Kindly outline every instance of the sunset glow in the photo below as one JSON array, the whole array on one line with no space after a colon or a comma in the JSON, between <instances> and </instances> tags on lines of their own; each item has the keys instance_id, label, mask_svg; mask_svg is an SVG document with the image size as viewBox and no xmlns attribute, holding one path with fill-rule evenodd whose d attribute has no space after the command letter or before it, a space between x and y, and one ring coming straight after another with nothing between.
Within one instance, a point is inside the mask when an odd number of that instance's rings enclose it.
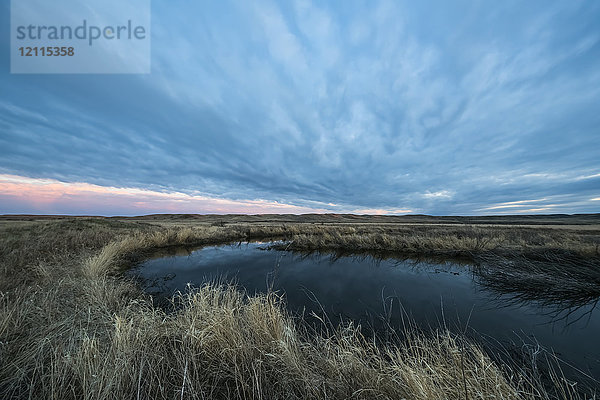
<instances>
[{"instance_id":1,"label":"sunset glow","mask_svg":"<svg viewBox=\"0 0 600 400\"><path fill-rule=\"evenodd\" d=\"M137 215L157 213L170 213L227 214L231 213L252 214L283 213L297 214L308 213L324 213L328 210L297 206L264 200L233 200L214 198L177 192L161 192L131 188L106 187L85 183L66 183L49 179L35 179L12 175L0 175L0 203L7 213L81 214L89 214L91 210L100 215Z\"/></svg>"}]
</instances>

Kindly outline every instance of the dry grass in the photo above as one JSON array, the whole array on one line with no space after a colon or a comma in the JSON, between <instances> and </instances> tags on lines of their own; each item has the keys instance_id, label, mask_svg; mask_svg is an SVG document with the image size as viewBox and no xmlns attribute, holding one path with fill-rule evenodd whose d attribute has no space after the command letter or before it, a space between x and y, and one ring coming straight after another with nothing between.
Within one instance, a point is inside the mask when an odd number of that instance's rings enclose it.
<instances>
[{"instance_id":1,"label":"dry grass","mask_svg":"<svg viewBox=\"0 0 600 400\"><path fill-rule=\"evenodd\" d=\"M377 227L359 225L355 226L314 226L310 229L296 231L290 248L296 250L312 251L316 250L335 251L374 251L422 254L475 255L492 251L501 254L512 254L517 253L525 255L547 252L571 253L584 257L600 257L600 230L586 230L564 229L560 230L544 228L499 226L490 227L466 225L450 226L395 226Z\"/></svg>"},{"instance_id":2,"label":"dry grass","mask_svg":"<svg viewBox=\"0 0 600 400\"><path fill-rule=\"evenodd\" d=\"M27 328L28 337L11 353L4 352L10 362L3 366L0 387L5 398L119 398L399 398L462 398L466 391L468 398L519 398L519 382L511 384L498 367L476 346L463 343L463 339L440 332L428 338L417 336L401 346L378 347L367 341L352 327L341 328L331 337L311 337L298 330L296 322L284 312L279 299L273 295L247 297L233 288L207 285L177 299L183 306L180 312L168 315L139 300L114 309L107 305L107 294L114 305L123 298L125 291L114 289L115 283L100 281L91 289L92 295L75 315L42 316L39 308L52 306L53 295L39 299L35 304L17 304L23 315L18 316L20 329Z\"/></svg>"},{"instance_id":3,"label":"dry grass","mask_svg":"<svg viewBox=\"0 0 600 400\"><path fill-rule=\"evenodd\" d=\"M0 398L111 399L134 398L182 399L225 398L256 399L299 398L514 399L579 398L573 389L554 375L555 389L544 389L538 380L521 371L517 373L492 361L479 347L460 336L441 331L426 335L410 331L399 344L378 344L362 336L357 326L341 326L329 335L316 335L302 322L287 314L280 298L273 294L249 296L229 286L209 284L182 294L174 299L178 311L168 314L153 305L151 299L117 272L158 248L183 245L187 246L272 237L292 238L295 244L317 243L324 248L349 244L380 247L411 243L411 250L425 247L426 239L395 239L393 232L368 232L366 227L335 228L307 225L256 226L246 225L220 227L205 225L180 229L141 224L87 220L72 222L67 221L1 226L0 347ZM453 251L452 246L477 246L477 238L457 236L445 241L432 234L429 243L436 250Z\"/></svg>"}]
</instances>

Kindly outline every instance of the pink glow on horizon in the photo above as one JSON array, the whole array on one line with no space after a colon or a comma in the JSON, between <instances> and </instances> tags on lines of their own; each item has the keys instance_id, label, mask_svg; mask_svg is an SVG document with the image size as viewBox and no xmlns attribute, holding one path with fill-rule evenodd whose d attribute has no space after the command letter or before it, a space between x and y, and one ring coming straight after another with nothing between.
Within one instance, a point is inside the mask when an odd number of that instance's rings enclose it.
<instances>
[{"instance_id":1,"label":"pink glow on horizon","mask_svg":"<svg viewBox=\"0 0 600 400\"><path fill-rule=\"evenodd\" d=\"M351 211L352 214L367 215L403 215L408 214L413 212L413 210L407 209L356 209Z\"/></svg>"},{"instance_id":2,"label":"pink glow on horizon","mask_svg":"<svg viewBox=\"0 0 600 400\"><path fill-rule=\"evenodd\" d=\"M136 215L156 213L170 213L227 214L231 213L248 214L290 213L292 214L333 212L331 210L311 208L264 200L233 200L214 198L198 195L191 195L179 192L160 192L142 189L107 187L86 183L66 183L51 179L36 179L12 175L0 175L0 214L12 213L33 214L75 214L98 215Z\"/></svg>"}]
</instances>

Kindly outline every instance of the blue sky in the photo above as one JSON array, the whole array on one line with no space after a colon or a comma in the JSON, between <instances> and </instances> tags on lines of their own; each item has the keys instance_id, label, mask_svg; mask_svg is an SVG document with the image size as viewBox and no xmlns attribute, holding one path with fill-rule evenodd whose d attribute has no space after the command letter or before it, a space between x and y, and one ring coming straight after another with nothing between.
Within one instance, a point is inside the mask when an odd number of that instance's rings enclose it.
<instances>
[{"instance_id":1,"label":"blue sky","mask_svg":"<svg viewBox=\"0 0 600 400\"><path fill-rule=\"evenodd\" d=\"M169 203L164 212L308 212L415 213L463 215L517 213L580 213L600 210L600 1L461 2L367 1L206 2L152 1L152 74L142 75L10 75L9 4L2 2L0 97L0 213L32 213L136 214L161 211L161 199ZM14 192L26 184L30 190L50 184L57 191L50 200L35 203ZM85 185L88 197L104 189L115 195L82 202L77 191ZM144 205L134 206L136 194L144 198Z\"/></svg>"}]
</instances>

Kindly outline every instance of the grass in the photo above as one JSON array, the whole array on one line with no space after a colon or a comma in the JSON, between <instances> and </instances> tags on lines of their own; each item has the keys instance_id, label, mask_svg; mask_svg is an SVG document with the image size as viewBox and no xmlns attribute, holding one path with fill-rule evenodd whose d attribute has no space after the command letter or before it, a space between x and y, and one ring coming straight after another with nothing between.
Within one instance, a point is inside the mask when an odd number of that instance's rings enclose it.
<instances>
[{"instance_id":1,"label":"grass","mask_svg":"<svg viewBox=\"0 0 600 400\"><path fill-rule=\"evenodd\" d=\"M350 226L289 223L231 223L198 222L178 228L170 219L166 227L155 220L77 219L65 218L36 221L4 221L0 226L0 398L111 399L134 398L180 399L227 398L252 399L302 398L411 399L578 399L581 394L556 371L545 377L495 362L476 344L459 335L442 330L425 334L412 329L398 343L382 343L362 336L359 327L351 325L340 326L326 334L313 332L303 321L285 311L284 300L272 293L250 296L230 286L210 282L174 297L176 312L166 313L133 283L119 272L158 249L179 246L194 246L253 239L288 238L296 250L360 251L371 250L420 253L484 255L517 254L531 261L536 253L563 254L587 260L596 266L598 232L592 228L580 233L565 229L452 226L380 226L361 223Z\"/></svg>"},{"instance_id":2,"label":"grass","mask_svg":"<svg viewBox=\"0 0 600 400\"><path fill-rule=\"evenodd\" d=\"M295 232L291 246L292 249L310 251L318 250L331 251L379 251L421 255L426 254L465 255L472 256L492 252L504 255L516 253L528 256L534 254L553 252L569 253L588 258L600 258L600 230L581 231L568 229L560 230L540 227L482 226L471 225L411 226L397 226L375 227L358 225L356 226L319 226L308 230Z\"/></svg>"}]
</instances>

